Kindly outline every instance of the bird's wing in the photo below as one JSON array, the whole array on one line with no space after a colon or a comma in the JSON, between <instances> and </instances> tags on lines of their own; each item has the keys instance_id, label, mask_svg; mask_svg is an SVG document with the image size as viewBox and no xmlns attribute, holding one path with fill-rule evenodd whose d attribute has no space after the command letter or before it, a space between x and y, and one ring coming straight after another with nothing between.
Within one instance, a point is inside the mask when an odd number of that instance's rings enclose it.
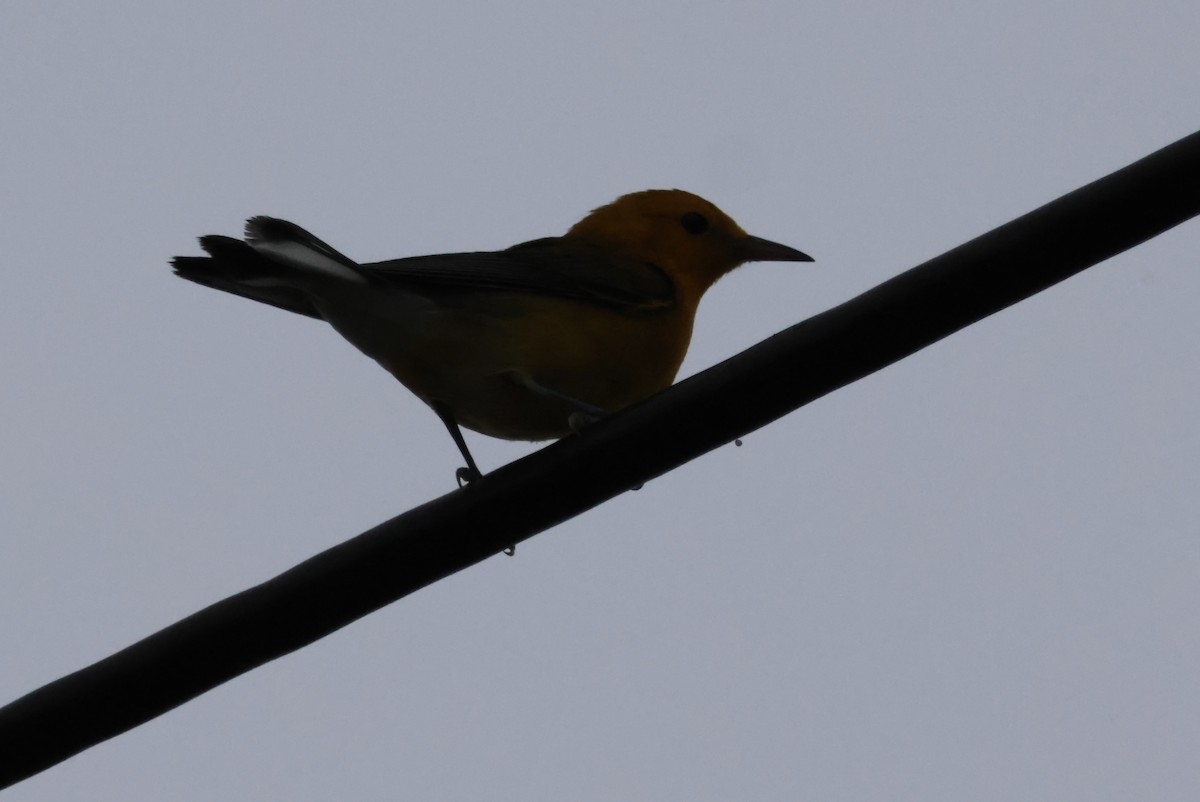
<instances>
[{"instance_id":1,"label":"bird's wing","mask_svg":"<svg viewBox=\"0 0 1200 802\"><path fill-rule=\"evenodd\" d=\"M546 238L519 244L503 251L464 253L413 257L361 265L361 270L377 281L415 292L456 293L478 293L501 292L555 297L597 304L631 312L650 312L671 307L675 300L675 285L661 269L652 264L622 257L589 244L562 238Z\"/></svg>"}]
</instances>

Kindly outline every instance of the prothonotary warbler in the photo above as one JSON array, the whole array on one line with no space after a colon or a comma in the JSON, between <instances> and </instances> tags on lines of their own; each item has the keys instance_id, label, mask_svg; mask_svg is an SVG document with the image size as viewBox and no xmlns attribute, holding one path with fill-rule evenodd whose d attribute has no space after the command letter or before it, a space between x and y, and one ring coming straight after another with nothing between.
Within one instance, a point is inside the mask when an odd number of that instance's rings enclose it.
<instances>
[{"instance_id":1,"label":"prothonotary warbler","mask_svg":"<svg viewBox=\"0 0 1200 802\"><path fill-rule=\"evenodd\" d=\"M698 303L711 284L738 266L749 261L812 261L811 257L788 246L751 236L709 201L682 190L649 190L629 194L591 212L562 236L531 240L500 251L421 256L358 264L295 224L265 216L248 219L243 240L213 234L199 238L207 257L179 256L172 261L176 274L191 281L325 321L430 406L447 427L469 467L459 471L460 482L480 475L459 426L499 438L536 441L562 437L584 422L621 409L671 385L688 348Z\"/></svg>"}]
</instances>

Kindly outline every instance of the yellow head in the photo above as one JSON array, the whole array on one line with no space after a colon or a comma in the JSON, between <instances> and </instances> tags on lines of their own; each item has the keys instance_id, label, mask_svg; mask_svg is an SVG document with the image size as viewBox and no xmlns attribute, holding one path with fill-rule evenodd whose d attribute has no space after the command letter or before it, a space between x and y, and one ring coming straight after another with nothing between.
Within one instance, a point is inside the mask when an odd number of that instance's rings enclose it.
<instances>
[{"instance_id":1,"label":"yellow head","mask_svg":"<svg viewBox=\"0 0 1200 802\"><path fill-rule=\"evenodd\" d=\"M719 278L743 263L751 261L812 261L811 257L793 248L749 235L727 215L707 200L686 191L673 190L647 190L625 195L595 210L569 230L565 236L617 250L624 255L654 264L668 274L683 294L695 300Z\"/></svg>"}]
</instances>

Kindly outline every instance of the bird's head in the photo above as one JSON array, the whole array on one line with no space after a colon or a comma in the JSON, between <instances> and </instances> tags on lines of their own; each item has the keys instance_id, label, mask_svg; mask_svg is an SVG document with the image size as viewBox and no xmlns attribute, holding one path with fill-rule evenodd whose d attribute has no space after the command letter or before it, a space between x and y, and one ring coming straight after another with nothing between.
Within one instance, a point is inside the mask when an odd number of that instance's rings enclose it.
<instances>
[{"instance_id":1,"label":"bird's head","mask_svg":"<svg viewBox=\"0 0 1200 802\"><path fill-rule=\"evenodd\" d=\"M672 189L642 191L626 195L592 212L568 231L566 236L617 250L630 257L655 264L667 273L680 288L697 298L718 279L741 264L752 261L813 261L811 257L791 247L749 235L727 215L707 200L686 191Z\"/></svg>"}]
</instances>

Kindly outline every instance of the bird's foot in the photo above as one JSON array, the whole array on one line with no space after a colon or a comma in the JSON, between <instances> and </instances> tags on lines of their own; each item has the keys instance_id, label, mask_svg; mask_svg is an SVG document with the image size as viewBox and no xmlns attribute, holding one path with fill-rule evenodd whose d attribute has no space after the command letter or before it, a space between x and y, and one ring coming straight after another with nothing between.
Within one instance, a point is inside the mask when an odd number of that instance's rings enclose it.
<instances>
[{"instance_id":1,"label":"bird's foot","mask_svg":"<svg viewBox=\"0 0 1200 802\"><path fill-rule=\"evenodd\" d=\"M476 468L470 467L461 467L456 470L455 476L458 486L462 488L479 479L482 475Z\"/></svg>"},{"instance_id":2,"label":"bird's foot","mask_svg":"<svg viewBox=\"0 0 1200 802\"><path fill-rule=\"evenodd\" d=\"M596 412L578 410L571 413L568 417L568 425L572 432L578 434L584 429L596 423L604 417L604 412L597 414Z\"/></svg>"}]
</instances>

